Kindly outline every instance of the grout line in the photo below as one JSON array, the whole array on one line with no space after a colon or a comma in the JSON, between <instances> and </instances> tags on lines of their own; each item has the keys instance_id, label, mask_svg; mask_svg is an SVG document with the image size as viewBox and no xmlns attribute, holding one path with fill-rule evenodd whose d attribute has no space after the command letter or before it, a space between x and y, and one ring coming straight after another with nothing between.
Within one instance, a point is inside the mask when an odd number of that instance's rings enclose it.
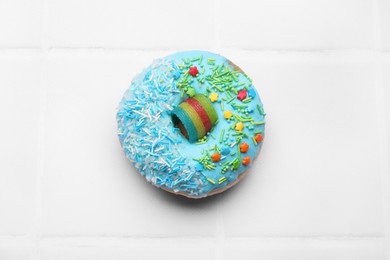
<instances>
[{"instance_id":1,"label":"grout line","mask_svg":"<svg viewBox=\"0 0 390 260\"><path fill-rule=\"evenodd\" d=\"M388 159L389 155L388 146L388 138L386 128L386 112L384 95L383 72L383 60L382 43L380 13L380 5L378 0L373 0L373 10L374 52L374 64L376 100L376 109L379 116L378 121L382 141L380 145L381 153L381 159L380 157L381 165L382 198L383 212L383 216L385 239L385 243L384 247L386 259L390 259L390 225L389 221L390 215L390 183L389 174L390 172Z\"/></svg>"}]
</instances>

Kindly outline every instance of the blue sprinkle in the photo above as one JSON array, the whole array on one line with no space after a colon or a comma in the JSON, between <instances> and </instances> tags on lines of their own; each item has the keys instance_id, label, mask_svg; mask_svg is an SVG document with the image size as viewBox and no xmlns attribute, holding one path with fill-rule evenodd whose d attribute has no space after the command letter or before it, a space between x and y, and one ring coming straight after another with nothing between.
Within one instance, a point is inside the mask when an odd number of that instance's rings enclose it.
<instances>
[{"instance_id":1,"label":"blue sprinkle","mask_svg":"<svg viewBox=\"0 0 390 260\"><path fill-rule=\"evenodd\" d=\"M179 79L181 75L181 71L178 69L177 69L173 71L173 77L175 80Z\"/></svg>"},{"instance_id":2,"label":"blue sprinkle","mask_svg":"<svg viewBox=\"0 0 390 260\"><path fill-rule=\"evenodd\" d=\"M204 168L205 167L201 164L197 162L195 165L195 170L198 172L202 171Z\"/></svg>"},{"instance_id":3,"label":"blue sprinkle","mask_svg":"<svg viewBox=\"0 0 390 260\"><path fill-rule=\"evenodd\" d=\"M247 93L249 97L254 98L256 95L256 91L255 91L253 86L252 85L250 89L249 89Z\"/></svg>"},{"instance_id":4,"label":"blue sprinkle","mask_svg":"<svg viewBox=\"0 0 390 260\"><path fill-rule=\"evenodd\" d=\"M228 155L230 153L230 149L227 147L223 147L221 151L221 154L224 155Z\"/></svg>"}]
</instances>

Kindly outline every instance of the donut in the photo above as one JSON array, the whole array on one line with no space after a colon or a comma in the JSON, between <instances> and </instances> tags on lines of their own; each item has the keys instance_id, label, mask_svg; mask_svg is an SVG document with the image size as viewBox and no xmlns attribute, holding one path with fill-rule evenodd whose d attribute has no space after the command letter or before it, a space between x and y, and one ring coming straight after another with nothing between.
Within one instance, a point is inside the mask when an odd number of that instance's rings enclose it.
<instances>
[{"instance_id":1,"label":"donut","mask_svg":"<svg viewBox=\"0 0 390 260\"><path fill-rule=\"evenodd\" d=\"M144 178L155 186L172 193L194 199L207 197L224 191L238 183L247 173L261 149L265 132L265 114L260 97L248 75L232 62L220 55L204 51L186 51L172 54L166 57L156 60L148 67L134 78L119 104L117 113L118 135L120 142L126 156Z\"/></svg>"}]
</instances>

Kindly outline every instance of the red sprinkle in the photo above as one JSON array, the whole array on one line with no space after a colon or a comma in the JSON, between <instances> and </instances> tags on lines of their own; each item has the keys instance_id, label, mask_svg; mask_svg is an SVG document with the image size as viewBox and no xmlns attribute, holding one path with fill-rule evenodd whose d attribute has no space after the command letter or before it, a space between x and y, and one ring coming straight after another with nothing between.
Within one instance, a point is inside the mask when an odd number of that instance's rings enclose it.
<instances>
[{"instance_id":1,"label":"red sprinkle","mask_svg":"<svg viewBox=\"0 0 390 260\"><path fill-rule=\"evenodd\" d=\"M215 162L219 162L221 157L221 155L219 153L215 152L215 153L211 155L212 161Z\"/></svg>"},{"instance_id":2,"label":"red sprinkle","mask_svg":"<svg viewBox=\"0 0 390 260\"><path fill-rule=\"evenodd\" d=\"M195 77L198 73L199 72L196 66L191 66L193 67L190 67L189 71L188 71L191 76Z\"/></svg>"},{"instance_id":3,"label":"red sprinkle","mask_svg":"<svg viewBox=\"0 0 390 260\"><path fill-rule=\"evenodd\" d=\"M256 142L259 143L263 141L263 136L260 134L256 134L254 138L255 138Z\"/></svg>"},{"instance_id":4,"label":"red sprinkle","mask_svg":"<svg viewBox=\"0 0 390 260\"><path fill-rule=\"evenodd\" d=\"M249 147L249 145L245 142L243 142L240 146L240 151L244 153L246 153L248 151Z\"/></svg>"},{"instance_id":5,"label":"red sprinkle","mask_svg":"<svg viewBox=\"0 0 390 260\"><path fill-rule=\"evenodd\" d=\"M250 164L250 158L251 157L247 156L243 158L242 163L242 164L246 166Z\"/></svg>"},{"instance_id":6,"label":"red sprinkle","mask_svg":"<svg viewBox=\"0 0 390 260\"><path fill-rule=\"evenodd\" d=\"M239 91L237 95L237 98L240 100L244 100L247 96L247 91L244 89L243 89Z\"/></svg>"}]
</instances>

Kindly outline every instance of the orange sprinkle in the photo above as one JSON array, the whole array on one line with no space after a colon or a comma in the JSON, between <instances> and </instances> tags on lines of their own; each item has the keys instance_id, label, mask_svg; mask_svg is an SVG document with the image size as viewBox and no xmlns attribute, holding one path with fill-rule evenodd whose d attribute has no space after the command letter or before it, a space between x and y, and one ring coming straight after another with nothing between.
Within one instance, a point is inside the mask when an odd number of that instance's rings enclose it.
<instances>
[{"instance_id":1,"label":"orange sprinkle","mask_svg":"<svg viewBox=\"0 0 390 260\"><path fill-rule=\"evenodd\" d=\"M250 164L250 158L251 157L247 156L243 158L242 163L242 164L246 166Z\"/></svg>"},{"instance_id":2,"label":"orange sprinkle","mask_svg":"<svg viewBox=\"0 0 390 260\"><path fill-rule=\"evenodd\" d=\"M248 151L249 147L249 145L245 142L243 142L240 146L240 151L244 153L246 153Z\"/></svg>"},{"instance_id":3,"label":"orange sprinkle","mask_svg":"<svg viewBox=\"0 0 390 260\"><path fill-rule=\"evenodd\" d=\"M260 134L256 134L255 137L256 142L259 143L263 141L263 136Z\"/></svg>"},{"instance_id":4,"label":"orange sprinkle","mask_svg":"<svg viewBox=\"0 0 390 260\"><path fill-rule=\"evenodd\" d=\"M215 152L215 153L211 155L211 158L213 162L219 162L221 157L221 155L219 153Z\"/></svg>"}]
</instances>

